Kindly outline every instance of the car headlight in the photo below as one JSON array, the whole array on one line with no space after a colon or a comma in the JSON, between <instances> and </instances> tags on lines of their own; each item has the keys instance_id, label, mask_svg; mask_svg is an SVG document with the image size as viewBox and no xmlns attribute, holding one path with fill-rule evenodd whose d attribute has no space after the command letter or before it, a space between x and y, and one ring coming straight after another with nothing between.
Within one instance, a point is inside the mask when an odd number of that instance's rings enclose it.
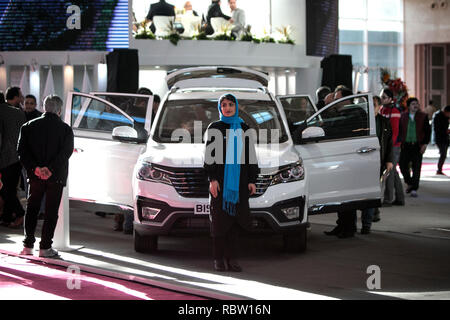
<instances>
[{"instance_id":1,"label":"car headlight","mask_svg":"<svg viewBox=\"0 0 450 320\"><path fill-rule=\"evenodd\" d=\"M137 173L137 177L140 181L141 180L156 182L171 185L171 182L169 178L168 174L152 166L151 164L147 163L141 163L140 167L138 169Z\"/></svg>"},{"instance_id":2,"label":"car headlight","mask_svg":"<svg viewBox=\"0 0 450 320\"><path fill-rule=\"evenodd\" d=\"M273 176L272 180L271 185L276 185L276 184L292 182L302 180L304 179L304 172L305 174L304 168L302 162L298 162L293 165L289 166L285 168L281 168L278 173Z\"/></svg>"}]
</instances>

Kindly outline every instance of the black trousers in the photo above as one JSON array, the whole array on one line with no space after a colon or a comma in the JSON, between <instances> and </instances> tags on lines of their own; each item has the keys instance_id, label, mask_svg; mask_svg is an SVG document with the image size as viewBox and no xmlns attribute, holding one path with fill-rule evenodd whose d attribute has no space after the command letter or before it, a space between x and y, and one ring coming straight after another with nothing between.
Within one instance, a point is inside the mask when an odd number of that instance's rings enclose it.
<instances>
[{"instance_id":1,"label":"black trousers","mask_svg":"<svg viewBox=\"0 0 450 320\"><path fill-rule=\"evenodd\" d=\"M17 193L17 189L19 181L21 174L22 167L19 161L7 167L0 170L2 177L3 187L0 191L0 195L4 201L4 206L2 220L5 222L12 222L14 213L16 214L16 218L23 217L25 212L18 198Z\"/></svg>"},{"instance_id":2,"label":"black trousers","mask_svg":"<svg viewBox=\"0 0 450 320\"><path fill-rule=\"evenodd\" d=\"M356 210L350 210L346 211L341 211L337 213L338 217L338 219L336 222L338 227L341 232L350 233L355 233L357 230L356 223L357 215Z\"/></svg>"},{"instance_id":3,"label":"black trousers","mask_svg":"<svg viewBox=\"0 0 450 320\"><path fill-rule=\"evenodd\" d=\"M438 171L442 172L443 166L447 157L447 153L449 145L448 141L447 143L437 143L437 145L439 149L440 157L438 163Z\"/></svg>"},{"instance_id":4,"label":"black trousers","mask_svg":"<svg viewBox=\"0 0 450 320\"><path fill-rule=\"evenodd\" d=\"M46 199L44 220L41 237L40 249L50 249L53 242L52 241L58 218L58 210L60 205L63 189L63 185L59 183L45 181L43 180L30 180L30 186L26 212L25 217L25 234L24 247L33 248L35 241L35 232L42 199L45 193Z\"/></svg>"},{"instance_id":5,"label":"black trousers","mask_svg":"<svg viewBox=\"0 0 450 320\"><path fill-rule=\"evenodd\" d=\"M423 155L420 152L420 147L418 143L406 143L402 143L400 158L399 163L401 172L404 178L405 183L411 186L411 190L418 190L419 186L420 176L421 172L422 160Z\"/></svg>"},{"instance_id":6,"label":"black trousers","mask_svg":"<svg viewBox=\"0 0 450 320\"><path fill-rule=\"evenodd\" d=\"M237 246L240 229L239 225L235 223L228 231L225 236L213 237L213 255L215 260L228 259L235 259L237 254Z\"/></svg>"}]
</instances>

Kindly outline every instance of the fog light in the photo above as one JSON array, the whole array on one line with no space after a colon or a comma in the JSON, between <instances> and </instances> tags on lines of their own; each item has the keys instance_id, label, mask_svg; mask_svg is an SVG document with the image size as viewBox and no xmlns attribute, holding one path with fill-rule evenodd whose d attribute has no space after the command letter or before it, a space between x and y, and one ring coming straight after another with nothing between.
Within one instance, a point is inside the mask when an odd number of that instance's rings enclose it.
<instances>
[{"instance_id":1,"label":"fog light","mask_svg":"<svg viewBox=\"0 0 450 320\"><path fill-rule=\"evenodd\" d=\"M292 207L288 208L282 208L281 211L286 217L287 218L291 220L294 219L299 218L300 208L298 207Z\"/></svg>"},{"instance_id":2,"label":"fog light","mask_svg":"<svg viewBox=\"0 0 450 320\"><path fill-rule=\"evenodd\" d=\"M146 220L154 220L161 210L159 209L147 207L143 207L142 210L142 218Z\"/></svg>"}]
</instances>

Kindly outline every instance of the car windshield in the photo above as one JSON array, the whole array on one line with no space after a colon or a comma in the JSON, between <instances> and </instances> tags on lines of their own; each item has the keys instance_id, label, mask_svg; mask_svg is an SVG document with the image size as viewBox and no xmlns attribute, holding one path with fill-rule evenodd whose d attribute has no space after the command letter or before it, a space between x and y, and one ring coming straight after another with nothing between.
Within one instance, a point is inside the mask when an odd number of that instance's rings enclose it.
<instances>
[{"instance_id":1,"label":"car windshield","mask_svg":"<svg viewBox=\"0 0 450 320\"><path fill-rule=\"evenodd\" d=\"M158 142L163 143L191 143L199 141L204 142L204 134L209 124L219 119L219 114L217 106L217 99L213 100L170 100L165 103L162 110L155 129L153 139ZM239 102L239 115L249 127L256 129L257 139L257 143L267 144L270 143L282 143L287 141L288 137L280 115L274 101L250 100L241 99ZM201 133L201 138L196 136L194 136Z\"/></svg>"}]
</instances>

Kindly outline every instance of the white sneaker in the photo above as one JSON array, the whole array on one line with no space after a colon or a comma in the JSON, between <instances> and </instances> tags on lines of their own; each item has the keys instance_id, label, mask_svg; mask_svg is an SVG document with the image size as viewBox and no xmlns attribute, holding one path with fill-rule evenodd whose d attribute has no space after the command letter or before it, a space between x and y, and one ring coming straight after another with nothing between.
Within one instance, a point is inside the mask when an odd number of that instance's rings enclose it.
<instances>
[{"instance_id":1,"label":"white sneaker","mask_svg":"<svg viewBox=\"0 0 450 320\"><path fill-rule=\"evenodd\" d=\"M49 258L54 257L59 257L59 255L58 251L53 249L54 248L50 248L48 249L40 249L39 252L39 257Z\"/></svg>"},{"instance_id":2,"label":"white sneaker","mask_svg":"<svg viewBox=\"0 0 450 320\"><path fill-rule=\"evenodd\" d=\"M21 250L20 255L33 255L33 248L31 248L23 247L22 252Z\"/></svg>"}]
</instances>

